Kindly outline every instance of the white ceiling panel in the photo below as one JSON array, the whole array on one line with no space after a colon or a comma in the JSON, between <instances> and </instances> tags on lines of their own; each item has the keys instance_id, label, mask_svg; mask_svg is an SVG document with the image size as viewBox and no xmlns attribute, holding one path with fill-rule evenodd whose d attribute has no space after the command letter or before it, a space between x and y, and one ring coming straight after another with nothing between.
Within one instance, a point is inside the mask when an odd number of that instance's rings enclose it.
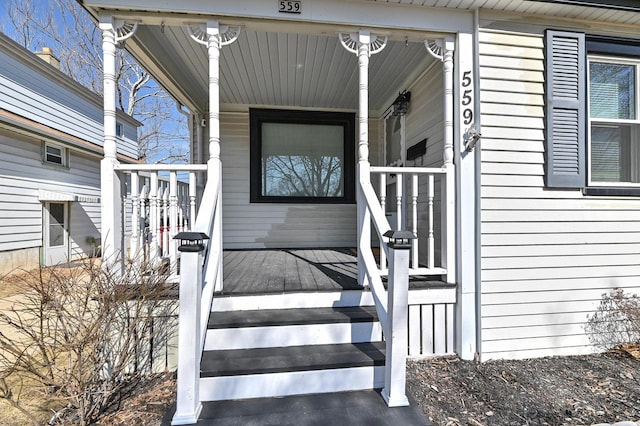
<instances>
[{"instance_id":1,"label":"white ceiling panel","mask_svg":"<svg viewBox=\"0 0 640 426\"><path fill-rule=\"evenodd\" d=\"M358 63L356 55L344 49L337 36L266 32L243 30L237 41L222 48L220 60L220 99L222 104L350 109L355 110L358 105ZM206 111L208 103L208 60L206 47L192 40L182 27L146 27L136 35L156 49L160 49L161 55L156 51L155 60L160 62L161 68L171 73L171 78L188 94L188 98L194 100L200 110ZM421 72L433 61L421 42L389 41L385 49L370 58L369 72L371 109L387 108L384 104L398 92L411 76Z\"/></svg>"}]
</instances>

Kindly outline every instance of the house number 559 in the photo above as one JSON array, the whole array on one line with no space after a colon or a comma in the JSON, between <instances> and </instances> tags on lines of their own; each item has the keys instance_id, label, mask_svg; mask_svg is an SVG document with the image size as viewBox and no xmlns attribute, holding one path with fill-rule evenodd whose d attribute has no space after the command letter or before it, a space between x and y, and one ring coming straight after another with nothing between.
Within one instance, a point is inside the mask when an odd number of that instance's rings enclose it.
<instances>
[{"instance_id":1,"label":"house number 559","mask_svg":"<svg viewBox=\"0 0 640 426\"><path fill-rule=\"evenodd\" d=\"M473 98L473 91L471 87L472 82L471 75L471 71L464 71L462 79L462 85L463 91L461 99L462 109L462 115L464 120L464 124L467 125L471 124L473 121L473 112L472 108Z\"/></svg>"},{"instance_id":2,"label":"house number 559","mask_svg":"<svg viewBox=\"0 0 640 426\"><path fill-rule=\"evenodd\" d=\"M278 11L281 13L292 13L301 14L301 0L285 0L283 1L278 1Z\"/></svg>"}]
</instances>

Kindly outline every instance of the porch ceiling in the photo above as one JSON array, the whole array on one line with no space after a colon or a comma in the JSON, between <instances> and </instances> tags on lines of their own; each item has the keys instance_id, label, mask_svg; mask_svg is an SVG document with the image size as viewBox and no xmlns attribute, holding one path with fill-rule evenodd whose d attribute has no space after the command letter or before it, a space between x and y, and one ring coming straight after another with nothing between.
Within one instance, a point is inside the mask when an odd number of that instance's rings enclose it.
<instances>
[{"instance_id":1,"label":"porch ceiling","mask_svg":"<svg viewBox=\"0 0 640 426\"><path fill-rule=\"evenodd\" d=\"M223 105L271 105L289 107L333 108L355 110L358 105L358 69L357 56L341 47L337 34L327 35L271 32L243 29L237 41L222 48L220 64L220 100ZM177 26L139 26L135 36L137 53L142 53L153 61L152 69L160 70L159 79L177 88L180 93L172 93L184 103L201 111L208 111L208 59L206 47L197 43L190 38L185 27ZM428 53L423 43L400 40L390 40L383 51L371 57L369 70L370 88L370 109L375 110L385 109L411 79L426 69L434 60Z\"/></svg>"}]
</instances>

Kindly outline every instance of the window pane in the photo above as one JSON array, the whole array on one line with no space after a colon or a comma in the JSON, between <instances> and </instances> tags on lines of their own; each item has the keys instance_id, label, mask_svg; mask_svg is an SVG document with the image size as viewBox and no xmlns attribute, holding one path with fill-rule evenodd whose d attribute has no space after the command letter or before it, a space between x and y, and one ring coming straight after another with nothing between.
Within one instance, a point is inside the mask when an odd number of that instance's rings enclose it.
<instances>
[{"instance_id":1,"label":"window pane","mask_svg":"<svg viewBox=\"0 0 640 426\"><path fill-rule=\"evenodd\" d=\"M344 127L339 125L301 124L287 123L262 123L262 196L318 197L344 197Z\"/></svg>"},{"instance_id":2,"label":"window pane","mask_svg":"<svg viewBox=\"0 0 640 426\"><path fill-rule=\"evenodd\" d=\"M629 65L602 63L591 62L590 65L590 84L589 88L590 96L590 117L595 118L618 119L636 119L635 108L635 66Z\"/></svg>"},{"instance_id":3,"label":"window pane","mask_svg":"<svg viewBox=\"0 0 640 426\"><path fill-rule=\"evenodd\" d=\"M591 132L591 180L603 182L632 182L632 165L637 168L637 161L632 161L631 150L631 138L630 140L631 129L627 126L618 126L592 125Z\"/></svg>"},{"instance_id":4,"label":"window pane","mask_svg":"<svg viewBox=\"0 0 640 426\"><path fill-rule=\"evenodd\" d=\"M63 164L63 153L62 149L56 147L50 146L46 146L46 156L45 160L52 163L59 164Z\"/></svg>"},{"instance_id":5,"label":"window pane","mask_svg":"<svg viewBox=\"0 0 640 426\"><path fill-rule=\"evenodd\" d=\"M55 247L64 245L64 204L58 203L49 203L49 247Z\"/></svg>"}]
</instances>

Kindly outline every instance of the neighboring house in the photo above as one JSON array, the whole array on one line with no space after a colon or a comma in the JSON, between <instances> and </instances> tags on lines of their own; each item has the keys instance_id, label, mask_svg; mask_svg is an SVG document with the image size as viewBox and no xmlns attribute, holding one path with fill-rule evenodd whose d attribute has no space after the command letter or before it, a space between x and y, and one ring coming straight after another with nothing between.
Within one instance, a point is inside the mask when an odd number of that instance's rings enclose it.
<instances>
[{"instance_id":1,"label":"neighboring house","mask_svg":"<svg viewBox=\"0 0 640 426\"><path fill-rule=\"evenodd\" d=\"M387 238L370 237L371 220L382 233L391 228L407 228L419 237L412 250L411 275L438 276L444 287L409 293L409 353L417 356L454 351L466 359L518 358L593 352L583 326L605 293L618 286L631 293L640 293L640 38L640 6L629 0L453 0L365 1L309 0L276 2L227 0L155 3L151 1L85 0L82 4L99 22L109 50L120 40L171 94L191 111L193 163L207 163L209 177L195 228L210 235L202 309L209 310L214 287L221 289L219 249L358 247L359 281L372 287L381 318L388 312L380 278L386 274L384 261L378 272L369 242L387 249ZM244 386L276 393L314 391L254 377L217 382L205 372L199 376L200 355L178 369L193 376L179 392L177 423L193 421L200 399L239 398L256 393L232 393ZM236 300L226 310L349 304L347 296L327 302L321 293ZM364 386L353 376L325 379L310 375L309 382L324 384L327 392L338 382ZM201 344L181 342L181 358L194 350L216 345L202 337ZM102 173L111 178L124 170L115 160ZM185 330L207 330L197 313ZM433 337L439 329L447 332L440 349L434 350ZM104 216L118 218L118 209L103 203ZM105 245L109 254L120 249L116 238ZM380 384L378 372L366 377L372 387ZM104 229L118 229L115 218ZM220 387L230 390L225 396L215 393ZM180 411L195 400L196 406Z\"/></svg>"},{"instance_id":2,"label":"neighboring house","mask_svg":"<svg viewBox=\"0 0 640 426\"><path fill-rule=\"evenodd\" d=\"M59 63L51 51L45 48L38 54L41 58L23 48L0 33L0 276L18 270L52 265L96 254L99 249L101 229L100 210L100 164L104 139L103 126L103 103L101 98L59 71ZM118 110L118 157L125 163L137 162L137 127L141 124Z\"/></svg>"}]
</instances>

